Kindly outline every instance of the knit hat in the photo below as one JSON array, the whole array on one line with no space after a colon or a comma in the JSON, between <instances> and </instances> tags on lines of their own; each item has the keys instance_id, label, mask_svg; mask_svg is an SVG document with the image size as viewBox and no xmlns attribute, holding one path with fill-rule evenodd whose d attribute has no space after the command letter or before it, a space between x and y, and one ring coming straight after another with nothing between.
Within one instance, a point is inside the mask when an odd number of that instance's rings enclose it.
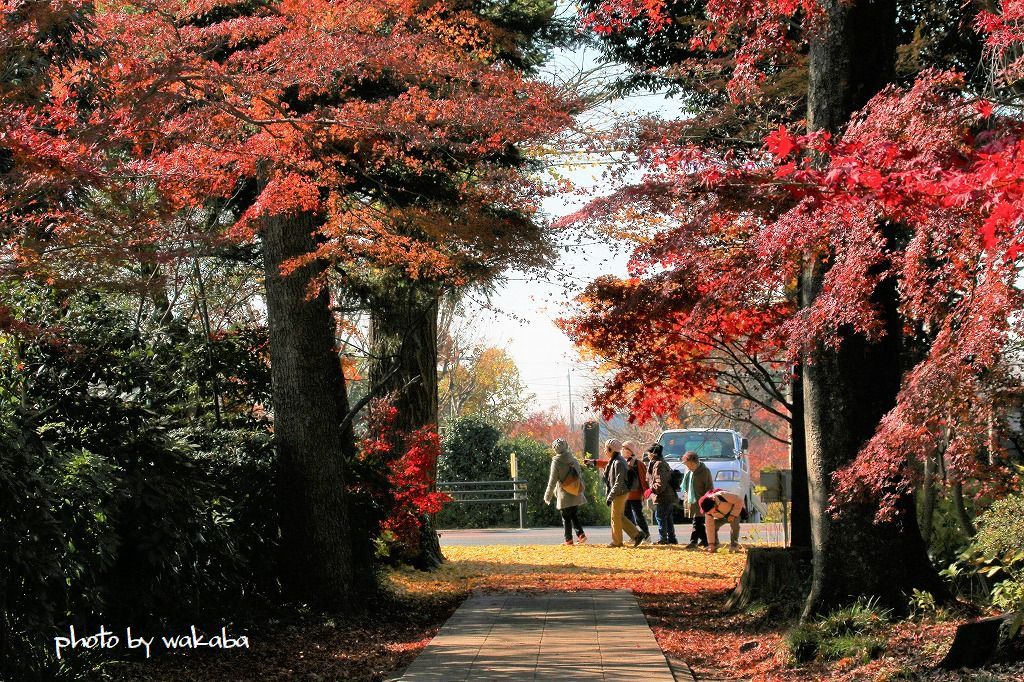
<instances>
[{"instance_id":1,"label":"knit hat","mask_svg":"<svg viewBox=\"0 0 1024 682\"><path fill-rule=\"evenodd\" d=\"M562 438L558 438L552 442L551 447L559 454L572 454L568 444L566 440Z\"/></svg>"},{"instance_id":2,"label":"knit hat","mask_svg":"<svg viewBox=\"0 0 1024 682\"><path fill-rule=\"evenodd\" d=\"M662 456L663 450L663 446L659 443L654 443L648 450L651 454L657 457Z\"/></svg>"},{"instance_id":3,"label":"knit hat","mask_svg":"<svg viewBox=\"0 0 1024 682\"><path fill-rule=\"evenodd\" d=\"M622 450L629 450L633 455L637 455L640 452L638 444L634 441L628 440L622 443Z\"/></svg>"},{"instance_id":4,"label":"knit hat","mask_svg":"<svg viewBox=\"0 0 1024 682\"><path fill-rule=\"evenodd\" d=\"M621 452L622 447L622 443L619 439L611 438L606 441L606 450L609 450L613 452Z\"/></svg>"}]
</instances>

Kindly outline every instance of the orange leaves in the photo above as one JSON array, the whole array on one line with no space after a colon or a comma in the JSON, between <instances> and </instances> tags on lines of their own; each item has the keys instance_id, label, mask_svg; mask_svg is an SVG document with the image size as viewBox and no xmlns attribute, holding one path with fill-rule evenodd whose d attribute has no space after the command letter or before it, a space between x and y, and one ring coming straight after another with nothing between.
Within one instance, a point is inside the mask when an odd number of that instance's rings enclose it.
<instances>
[{"instance_id":1,"label":"orange leaves","mask_svg":"<svg viewBox=\"0 0 1024 682\"><path fill-rule=\"evenodd\" d=\"M507 33L478 14L440 2L287 0L266 5L239 4L234 0L197 0L165 7L163 1L100 22L111 39L111 59L102 65L118 85L119 104L127 111L125 136L145 159L172 210L202 205L212 197L233 201L262 167L271 181L254 199L246 197L238 209L239 221L226 232L231 239L252 239L260 217L306 211L325 217L317 258L397 270L413 278L465 278L464 271L521 262L521 244L499 235L512 234L536 213L542 189L520 162L515 146L549 137L569 124L572 103L549 86L525 80L520 72L497 57Z\"/></svg>"},{"instance_id":2,"label":"orange leaves","mask_svg":"<svg viewBox=\"0 0 1024 682\"><path fill-rule=\"evenodd\" d=\"M307 177L293 173L288 173L271 178L262 189L255 201L234 225L231 230L232 237L243 240L250 238L258 232L260 219L275 216L285 216L319 211L321 207L320 188Z\"/></svg>"},{"instance_id":3,"label":"orange leaves","mask_svg":"<svg viewBox=\"0 0 1024 682\"><path fill-rule=\"evenodd\" d=\"M474 589L518 590L628 589L647 594L672 594L693 596L704 590L723 590L733 585L742 568L743 555L712 554L687 551L681 547L667 548L647 546L634 550L586 545L574 547L558 545L492 546L446 547L444 553L448 561L434 572L424 573L410 569L399 569L389 573L389 580L398 592L414 595L436 593L465 593Z\"/></svg>"}]
</instances>

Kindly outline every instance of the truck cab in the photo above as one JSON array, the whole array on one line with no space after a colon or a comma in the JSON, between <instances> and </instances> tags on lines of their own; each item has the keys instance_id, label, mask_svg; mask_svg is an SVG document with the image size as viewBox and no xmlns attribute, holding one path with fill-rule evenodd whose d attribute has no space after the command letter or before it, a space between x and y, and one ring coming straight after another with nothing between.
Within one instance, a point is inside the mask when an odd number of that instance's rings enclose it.
<instances>
[{"instance_id":1,"label":"truck cab","mask_svg":"<svg viewBox=\"0 0 1024 682\"><path fill-rule=\"evenodd\" d=\"M725 429L691 428L666 430L661 434L659 442L662 446L664 459L672 468L687 473L681 457L688 451L694 451L711 472L714 486L741 495L752 522L760 520L760 505L754 494L747 455L748 441L737 432ZM678 493L685 509L685 489Z\"/></svg>"}]
</instances>

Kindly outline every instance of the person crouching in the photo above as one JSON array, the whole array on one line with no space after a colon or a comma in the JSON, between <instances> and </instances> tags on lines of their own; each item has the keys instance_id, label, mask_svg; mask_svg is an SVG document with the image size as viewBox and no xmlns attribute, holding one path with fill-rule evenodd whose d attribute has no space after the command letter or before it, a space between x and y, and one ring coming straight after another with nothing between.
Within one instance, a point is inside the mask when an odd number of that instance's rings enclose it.
<instances>
[{"instance_id":1,"label":"person crouching","mask_svg":"<svg viewBox=\"0 0 1024 682\"><path fill-rule=\"evenodd\" d=\"M739 495L719 489L713 489L699 499L699 508L704 513L706 520L709 552L717 552L718 531L727 521L730 525L730 552L738 552L739 522L744 506L743 500Z\"/></svg>"}]
</instances>

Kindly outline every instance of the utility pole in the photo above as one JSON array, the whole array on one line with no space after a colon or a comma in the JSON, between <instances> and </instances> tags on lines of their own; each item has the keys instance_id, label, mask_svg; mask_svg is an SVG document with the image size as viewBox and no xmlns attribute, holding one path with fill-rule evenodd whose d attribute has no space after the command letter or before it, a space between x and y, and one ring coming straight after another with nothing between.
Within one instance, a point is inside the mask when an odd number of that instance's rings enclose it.
<instances>
[{"instance_id":1,"label":"utility pole","mask_svg":"<svg viewBox=\"0 0 1024 682\"><path fill-rule=\"evenodd\" d=\"M567 372L569 399L569 412L570 432L575 433L573 398L571 380L571 367Z\"/></svg>"}]
</instances>

